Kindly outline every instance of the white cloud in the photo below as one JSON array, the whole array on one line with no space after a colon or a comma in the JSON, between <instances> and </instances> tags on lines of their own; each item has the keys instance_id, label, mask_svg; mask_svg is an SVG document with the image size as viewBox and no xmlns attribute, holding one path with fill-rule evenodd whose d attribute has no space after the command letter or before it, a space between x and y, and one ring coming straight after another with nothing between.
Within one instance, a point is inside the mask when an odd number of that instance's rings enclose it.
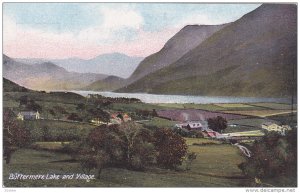
<instances>
[{"instance_id":1,"label":"white cloud","mask_svg":"<svg viewBox=\"0 0 300 193\"><path fill-rule=\"evenodd\" d=\"M106 7L101 9L101 12L103 16L103 22L102 26L106 29L115 30L119 30L125 28L140 29L144 22L143 18L138 12L138 11L133 8L131 8L127 6L123 6L115 8L111 7Z\"/></svg>"},{"instance_id":2,"label":"white cloud","mask_svg":"<svg viewBox=\"0 0 300 193\"><path fill-rule=\"evenodd\" d=\"M78 33L77 38L78 40L86 42L106 43L110 43L118 41L126 41L126 37L120 37L120 31L129 29L135 31L139 31L144 23L144 20L140 13L133 7L126 5L121 5L117 7L113 6L99 7L99 17L101 17L101 22L97 25L83 30Z\"/></svg>"},{"instance_id":3,"label":"white cloud","mask_svg":"<svg viewBox=\"0 0 300 193\"><path fill-rule=\"evenodd\" d=\"M126 38L118 37L119 33L112 33L112 30L116 32L122 28L103 28L102 25L86 29L76 34L69 32L57 33L22 25L17 25L14 19L4 16L3 45L4 53L12 57L21 58L66 58L70 57L91 58L103 53L116 52L120 52L131 55L140 56L145 56L157 51L158 51L169 38L176 33L177 29L168 29L158 32L146 32L141 29L136 30L136 34L135 39L131 41L127 41Z\"/></svg>"}]
</instances>

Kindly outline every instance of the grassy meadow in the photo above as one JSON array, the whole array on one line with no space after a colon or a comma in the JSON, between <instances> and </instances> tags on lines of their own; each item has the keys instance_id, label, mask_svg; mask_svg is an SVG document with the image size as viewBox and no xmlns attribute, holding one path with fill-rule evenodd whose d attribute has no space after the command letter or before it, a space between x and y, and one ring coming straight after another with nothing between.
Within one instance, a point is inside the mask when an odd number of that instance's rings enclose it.
<instances>
[{"instance_id":1,"label":"grassy meadow","mask_svg":"<svg viewBox=\"0 0 300 193\"><path fill-rule=\"evenodd\" d=\"M69 174L84 173L81 168L80 164L69 155L59 151L66 145L74 140L78 140L88 134L90 130L97 126L87 122L83 122L69 121L65 119L59 119L49 114L49 110L54 109L58 106L63 107L68 114L73 113L81 114L76 107L81 103L88 103L87 99L76 94L33 92L5 92L3 96L4 98L4 106L12 109L16 114L20 109L19 100L21 96L27 95L34 100L42 107L41 116L45 119L26 121L22 122L30 131L33 142L32 145L27 148L18 149L12 156L11 164L3 164L3 178L5 187L244 187L255 186L254 179L250 179L244 176L238 166L245 158L237 147L215 140L203 138L185 138L188 146L188 151L197 153L197 158L191 164L190 170L186 170L187 166L186 162L179 166L177 171L158 168L156 167L150 167L143 171L134 171L121 168L105 168L102 173L100 180L39 180L9 180L9 173L36 174ZM135 115L142 111L152 112L154 108L158 110L177 109L195 109L225 112L246 115L250 116L243 119L228 120L228 128L223 132L228 133L246 132L250 135L261 135L261 124L267 121L283 122L291 117L289 113L291 108L290 104L268 103L251 103L243 104L239 103L231 104L156 104L134 103L113 103L103 108L107 111L114 112L125 112L131 115ZM169 128L174 126L177 122L153 116L149 117L145 116L135 120L139 123L148 128ZM295 179L281 179L281 181L277 178L268 180L268 183L278 186L283 185L294 185ZM293 116L296 122L296 112Z\"/></svg>"},{"instance_id":2,"label":"grassy meadow","mask_svg":"<svg viewBox=\"0 0 300 193\"><path fill-rule=\"evenodd\" d=\"M66 154L41 150L24 149L20 149L13 155L11 163L4 166L4 185L8 187L71 187L122 187L210 187L232 187L249 186L253 180L244 177L238 167L236 166L244 160L236 147L224 144L216 144L212 140L204 140L186 139L189 146L189 150L196 153L197 157L192 164L189 171L184 170L185 162L178 171L155 168L149 168L145 171L134 171L118 168L108 168L104 169L100 180L92 180L88 182L84 180L24 180L16 181L8 179L10 173L37 174L48 174L46 173L64 174L83 173L79 163L72 161L70 156ZM60 145L56 143L40 143L40 145L51 147L55 144ZM194 143L200 144L210 142L213 144L203 146L199 145L191 145Z\"/></svg>"}]
</instances>

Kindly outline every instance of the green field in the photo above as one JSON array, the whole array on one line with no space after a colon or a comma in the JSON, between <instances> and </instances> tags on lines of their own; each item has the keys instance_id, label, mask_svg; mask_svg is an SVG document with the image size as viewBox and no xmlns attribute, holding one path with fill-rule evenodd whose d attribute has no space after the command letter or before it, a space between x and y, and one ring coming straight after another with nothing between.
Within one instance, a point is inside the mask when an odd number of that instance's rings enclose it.
<instances>
[{"instance_id":1,"label":"green field","mask_svg":"<svg viewBox=\"0 0 300 193\"><path fill-rule=\"evenodd\" d=\"M172 121L165 119L157 117L155 117L150 120L146 120L148 121L141 122L144 126L149 127L166 128L171 128L177 123L176 121Z\"/></svg>"},{"instance_id":2,"label":"green field","mask_svg":"<svg viewBox=\"0 0 300 193\"><path fill-rule=\"evenodd\" d=\"M228 124L230 124L242 125L254 127L261 128L261 126L263 123L272 121L271 119L265 118L248 118L244 119L240 119L230 120L229 119Z\"/></svg>"},{"instance_id":3,"label":"green field","mask_svg":"<svg viewBox=\"0 0 300 193\"><path fill-rule=\"evenodd\" d=\"M45 134L45 130L46 130L49 140L63 140L63 141L67 140L71 140L78 139L88 134L90 130L96 127L87 123L69 122L54 120L33 120L31 121L25 121L24 123L25 125L30 131L33 141L40 141L44 139Z\"/></svg>"},{"instance_id":4,"label":"green field","mask_svg":"<svg viewBox=\"0 0 300 193\"><path fill-rule=\"evenodd\" d=\"M233 111L224 111L227 113L231 113L243 115L246 115L258 117L266 117L276 115L288 114L291 113L291 110L243 110L245 111L241 110L235 110ZM293 112L297 112L295 109Z\"/></svg>"},{"instance_id":5,"label":"green field","mask_svg":"<svg viewBox=\"0 0 300 193\"><path fill-rule=\"evenodd\" d=\"M250 136L255 137L260 137L265 135L263 131L259 130L254 130L250 131L238 132L230 133L232 137L233 136L248 136L246 137Z\"/></svg>"},{"instance_id":6,"label":"green field","mask_svg":"<svg viewBox=\"0 0 300 193\"><path fill-rule=\"evenodd\" d=\"M186 109L199 109L213 111L219 111L226 110L225 108L217 106L218 105L212 104L196 104L188 103L184 104L174 103L159 103L158 106L167 108L171 108Z\"/></svg>"},{"instance_id":7,"label":"green field","mask_svg":"<svg viewBox=\"0 0 300 193\"><path fill-rule=\"evenodd\" d=\"M121 186L124 187L231 187L242 186L251 183L251 179L245 179L242 175L241 171L237 168L237 164L243 161L243 158L235 147L228 145L207 145L205 146L190 146L190 151L197 152L197 158L192 165L190 171L174 171L156 168L150 168L145 171L133 171L117 168L110 168L104 169L100 180L93 180L89 182L82 180L22 180L20 181L8 180L9 173L38 174L45 174L49 173L64 174L83 173L78 163L68 161L72 158L65 154L43 151L39 151L27 149L22 149L13 154L12 163L4 165L3 171L4 175L4 185L7 187L42 187L46 186L51 187L79 187L84 187L88 186L93 187L108 187L112 186L117 187ZM184 163L182 167L184 168Z\"/></svg>"},{"instance_id":8,"label":"green field","mask_svg":"<svg viewBox=\"0 0 300 193\"><path fill-rule=\"evenodd\" d=\"M266 109L265 107L255 106L254 106L250 103L245 104L243 103L221 103L217 104L213 104L219 107L221 107L224 109L221 111L233 111L237 110L239 111L256 110L262 110Z\"/></svg>"},{"instance_id":9,"label":"green field","mask_svg":"<svg viewBox=\"0 0 300 193\"><path fill-rule=\"evenodd\" d=\"M227 144L222 144L217 141L206 139L185 138L190 150L188 151L197 153L197 158L192 164L190 170L185 170L185 163L178 168L181 170L175 171L151 167L144 171L135 171L119 168L107 168L102 171L100 180L95 179L90 181L82 180L9 180L8 178L10 173L34 174L60 174L58 175L69 174L84 173L81 169L79 163L75 161L68 155L63 153L51 152L40 150L24 149L20 149L14 153L10 164L3 164L3 178L5 187L246 187L255 186L254 179L250 179L245 177L237 166L245 159L237 147ZM292 179L279 177L275 179L266 179L262 181L275 186L295 186L296 179ZM42 143L38 142L37 144L46 147L60 146L62 143ZM191 145L195 143L200 145ZM92 171L92 174L96 171Z\"/></svg>"},{"instance_id":10,"label":"green field","mask_svg":"<svg viewBox=\"0 0 300 193\"><path fill-rule=\"evenodd\" d=\"M205 145L210 144L208 145L216 144L214 145L221 144L223 143L220 141L214 140L203 138L185 138L186 142L188 146L191 146L195 144L200 145Z\"/></svg>"},{"instance_id":11,"label":"green field","mask_svg":"<svg viewBox=\"0 0 300 193\"><path fill-rule=\"evenodd\" d=\"M64 146L65 145L71 143L69 142L36 142L32 144L32 147L36 149L50 150L51 151L55 150L59 150L63 148Z\"/></svg>"},{"instance_id":12,"label":"green field","mask_svg":"<svg viewBox=\"0 0 300 193\"><path fill-rule=\"evenodd\" d=\"M245 119L239 119L229 120L228 122L228 126L224 131L225 133L240 132L247 131L251 131L261 129L261 125L266 122L273 122L277 123L277 122L267 118L247 118ZM235 126L230 126L234 124Z\"/></svg>"},{"instance_id":13,"label":"green field","mask_svg":"<svg viewBox=\"0 0 300 193\"><path fill-rule=\"evenodd\" d=\"M290 110L292 107L292 105L291 104L277 103L253 103L250 105L261 107L263 107L276 110ZM293 104L293 107L295 109L297 108L297 104Z\"/></svg>"}]
</instances>

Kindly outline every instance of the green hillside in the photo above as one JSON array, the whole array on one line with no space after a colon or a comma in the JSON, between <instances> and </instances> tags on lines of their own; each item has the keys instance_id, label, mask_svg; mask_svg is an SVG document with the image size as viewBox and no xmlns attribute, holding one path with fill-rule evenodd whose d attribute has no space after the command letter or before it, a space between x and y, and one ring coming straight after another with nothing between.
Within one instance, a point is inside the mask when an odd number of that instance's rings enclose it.
<instances>
[{"instance_id":1,"label":"green hillside","mask_svg":"<svg viewBox=\"0 0 300 193\"><path fill-rule=\"evenodd\" d=\"M280 97L289 96L296 92L297 36L297 8L295 5L271 4L264 4L255 10L247 14L240 19L232 23L215 33L181 58L167 67L150 74L135 82L117 91L122 92L141 92L171 94L219 95L224 96L249 96Z\"/></svg>"},{"instance_id":2,"label":"green hillside","mask_svg":"<svg viewBox=\"0 0 300 193\"><path fill-rule=\"evenodd\" d=\"M24 87L20 86L17 84L5 78L3 78L3 91L6 92L28 92L33 91Z\"/></svg>"}]
</instances>

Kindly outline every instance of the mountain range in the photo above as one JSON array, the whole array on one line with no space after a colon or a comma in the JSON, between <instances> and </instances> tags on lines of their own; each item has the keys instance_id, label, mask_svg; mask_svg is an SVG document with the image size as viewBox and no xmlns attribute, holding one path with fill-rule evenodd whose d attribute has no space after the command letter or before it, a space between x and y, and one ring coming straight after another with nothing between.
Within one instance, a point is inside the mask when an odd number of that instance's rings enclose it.
<instances>
[{"instance_id":1,"label":"mountain range","mask_svg":"<svg viewBox=\"0 0 300 193\"><path fill-rule=\"evenodd\" d=\"M84 73L95 73L116 76L124 78L128 78L136 68L143 58L141 57L134 57L128 56L124 54L118 53L111 53L109 54L103 54L91 59L86 60L78 58L58 59L20 59L14 59L18 62L29 64L33 65L42 63L49 62L53 63L71 72Z\"/></svg>"},{"instance_id":2,"label":"mountain range","mask_svg":"<svg viewBox=\"0 0 300 193\"><path fill-rule=\"evenodd\" d=\"M236 21L221 25L190 25L186 26L168 40L161 50L145 58L131 57L119 53L105 54L89 60L75 58L56 60L34 59L13 59L4 55L3 66L3 73L4 77L31 89L45 90L72 89L126 92L141 92L163 94L198 95L209 96L241 96L264 97L282 97L295 96L297 89L297 6L293 4L265 4L246 14Z\"/></svg>"},{"instance_id":3,"label":"mountain range","mask_svg":"<svg viewBox=\"0 0 300 193\"><path fill-rule=\"evenodd\" d=\"M12 81L20 85L31 89L40 90L67 90L78 89L86 86L98 80L103 79L108 76L103 74L89 73L83 73L69 72L63 68L56 65L50 62L44 62L33 65L26 64L18 62L11 58L3 54L3 77Z\"/></svg>"},{"instance_id":4,"label":"mountain range","mask_svg":"<svg viewBox=\"0 0 300 193\"><path fill-rule=\"evenodd\" d=\"M168 42L162 50L154 55L158 55L163 51L162 58L150 56L144 59L129 79L129 84L124 87L117 90L117 92L141 92L165 94L172 94L230 96L249 96L282 97L290 96L296 93L297 67L297 6L292 4L264 4L253 11L245 15L236 21L222 26L212 27L214 30L206 34L205 38L200 40L196 38L195 34L207 29L207 27L195 26L188 26L184 28ZM179 34L185 31L192 32L189 36L190 43L195 37L195 44L181 53L183 56L177 55L172 46L167 45L171 42L175 42L175 46L182 46L177 39ZM165 62L164 57L168 55L172 58Z\"/></svg>"}]
</instances>

